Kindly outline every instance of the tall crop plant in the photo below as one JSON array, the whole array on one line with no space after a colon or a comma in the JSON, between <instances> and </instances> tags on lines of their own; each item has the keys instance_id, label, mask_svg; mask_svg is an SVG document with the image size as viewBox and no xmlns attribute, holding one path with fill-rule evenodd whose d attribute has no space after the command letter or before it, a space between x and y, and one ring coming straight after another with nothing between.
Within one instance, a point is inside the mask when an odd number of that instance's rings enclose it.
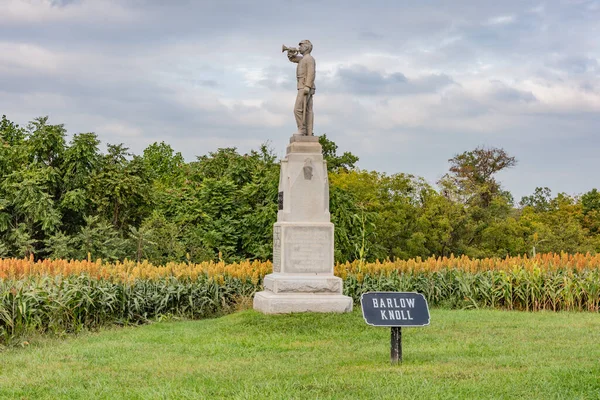
<instances>
[{"instance_id":1,"label":"tall crop plant","mask_svg":"<svg viewBox=\"0 0 600 400\"><path fill-rule=\"evenodd\" d=\"M164 315L195 319L218 315L230 309L241 295L251 296L257 286L249 279L242 279L227 277L220 281L203 274L194 279L178 279L172 276L153 279L136 279L131 282L113 281L103 278L93 278L86 274L79 275L30 276L19 279L0 279L0 343L9 343L12 338L20 337L34 331L44 333L78 332L82 329L91 329L110 324L140 324Z\"/></svg>"},{"instance_id":2,"label":"tall crop plant","mask_svg":"<svg viewBox=\"0 0 600 400\"><path fill-rule=\"evenodd\" d=\"M140 324L164 315L186 318L201 318L222 314L236 308L239 302L250 299L255 292L261 290L263 277L272 271L271 262L247 261L231 264L222 262L188 263L169 263L159 266L131 261L108 263L100 261L45 260L35 262L32 257L24 259L0 259L0 343L8 343L31 332L51 333L74 332L110 324ZM361 294L371 291L414 291L424 294L430 305L451 308L497 308L529 311L548 310L554 311L567 310L599 312L600 303L600 256L587 254L543 254L532 258L524 257L476 259L456 257L403 260L366 263L361 260L335 265L335 274L343 279L345 292L358 304Z\"/></svg>"}]
</instances>

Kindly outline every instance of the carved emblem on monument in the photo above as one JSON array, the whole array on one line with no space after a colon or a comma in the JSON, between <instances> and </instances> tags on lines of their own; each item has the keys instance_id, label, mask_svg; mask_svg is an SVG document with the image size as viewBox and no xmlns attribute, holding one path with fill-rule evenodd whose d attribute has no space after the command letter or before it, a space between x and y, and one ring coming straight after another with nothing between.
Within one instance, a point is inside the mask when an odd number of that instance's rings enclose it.
<instances>
[{"instance_id":1,"label":"carved emblem on monument","mask_svg":"<svg viewBox=\"0 0 600 400\"><path fill-rule=\"evenodd\" d=\"M303 169L304 177L305 180L310 180L312 179L313 171L312 163L310 159L308 157L305 161Z\"/></svg>"}]
</instances>

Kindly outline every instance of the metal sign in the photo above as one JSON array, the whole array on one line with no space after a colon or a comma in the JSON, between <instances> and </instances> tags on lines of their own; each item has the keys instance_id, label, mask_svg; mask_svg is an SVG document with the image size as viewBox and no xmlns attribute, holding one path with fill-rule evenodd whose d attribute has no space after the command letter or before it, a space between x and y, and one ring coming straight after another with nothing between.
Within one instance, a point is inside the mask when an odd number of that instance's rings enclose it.
<instances>
[{"instance_id":1,"label":"metal sign","mask_svg":"<svg viewBox=\"0 0 600 400\"><path fill-rule=\"evenodd\" d=\"M391 327L390 358L392 364L397 364L402 361L402 327L416 327L429 325L430 318L427 301L422 294L413 292L371 292L361 295L361 304L363 316L367 324L374 326Z\"/></svg>"},{"instance_id":2,"label":"metal sign","mask_svg":"<svg viewBox=\"0 0 600 400\"><path fill-rule=\"evenodd\" d=\"M363 316L367 324L374 326L393 327L413 327L430 325L430 318L427 301L422 294L413 292L371 292L361 295L361 303Z\"/></svg>"}]
</instances>

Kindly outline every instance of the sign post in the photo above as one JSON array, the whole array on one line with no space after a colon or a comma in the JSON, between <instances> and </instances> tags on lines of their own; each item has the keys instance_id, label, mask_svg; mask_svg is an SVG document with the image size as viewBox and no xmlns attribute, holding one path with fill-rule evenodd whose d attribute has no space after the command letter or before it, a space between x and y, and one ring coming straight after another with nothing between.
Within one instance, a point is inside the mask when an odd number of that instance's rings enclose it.
<instances>
[{"instance_id":1,"label":"sign post","mask_svg":"<svg viewBox=\"0 0 600 400\"><path fill-rule=\"evenodd\" d=\"M370 292L362 294L361 301L362 313L366 323L373 326L391 327L391 348L390 352L392 364L397 364L402 361L402 327L413 327L430 325L430 317L427 302L425 298L422 294L411 292Z\"/></svg>"},{"instance_id":2,"label":"sign post","mask_svg":"<svg viewBox=\"0 0 600 400\"><path fill-rule=\"evenodd\" d=\"M402 362L402 327L391 327L391 364L397 364L398 362Z\"/></svg>"}]
</instances>

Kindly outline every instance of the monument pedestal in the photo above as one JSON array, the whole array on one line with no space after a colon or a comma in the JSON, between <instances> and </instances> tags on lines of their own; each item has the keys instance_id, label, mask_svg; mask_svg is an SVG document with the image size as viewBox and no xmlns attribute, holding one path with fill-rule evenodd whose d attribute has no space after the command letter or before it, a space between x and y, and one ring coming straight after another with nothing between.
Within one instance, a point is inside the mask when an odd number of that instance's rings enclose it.
<instances>
[{"instance_id":1,"label":"monument pedestal","mask_svg":"<svg viewBox=\"0 0 600 400\"><path fill-rule=\"evenodd\" d=\"M316 294L276 294L266 291L256 293L254 300L254 309L267 314L299 313L302 312L327 312L343 313L352 311L352 299L346 296L340 295Z\"/></svg>"},{"instance_id":2,"label":"monument pedestal","mask_svg":"<svg viewBox=\"0 0 600 400\"><path fill-rule=\"evenodd\" d=\"M264 291L256 293L254 300L254 309L267 313L316 312L348 312L352 310L352 299L342 294L343 285L341 279L333 275L334 257L334 226L330 221L328 184L326 163L323 159L321 146L318 142L318 137L294 135L290 141L286 156L281 162L278 221L273 226L273 273L266 276L264 280Z\"/></svg>"}]
</instances>

